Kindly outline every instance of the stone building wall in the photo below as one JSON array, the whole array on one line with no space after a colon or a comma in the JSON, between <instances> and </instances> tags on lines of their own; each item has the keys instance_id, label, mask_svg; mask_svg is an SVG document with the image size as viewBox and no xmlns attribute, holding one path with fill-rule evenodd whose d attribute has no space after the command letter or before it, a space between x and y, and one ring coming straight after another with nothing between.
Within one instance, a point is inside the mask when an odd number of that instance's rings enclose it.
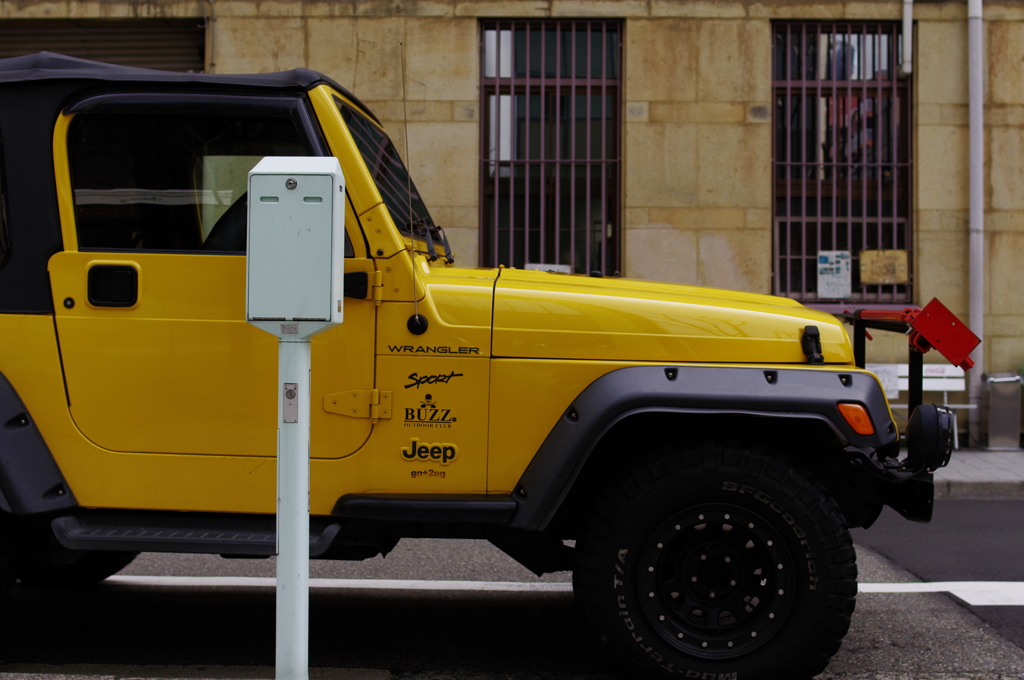
<instances>
[{"instance_id":1,"label":"stone building wall","mask_svg":"<svg viewBox=\"0 0 1024 680\"><path fill-rule=\"evenodd\" d=\"M986 92L986 221L987 269L986 294L986 366L992 371L1017 371L1024 362L1024 268L1021 264L1024 253L1024 7L1016 3L987 7L988 19L985 33L987 81ZM964 242L967 218L966 205L957 223L949 225L952 238ZM966 111L957 122L966 146ZM965 268L957 258L944 266ZM932 266L941 267L944 261L941 257L934 257ZM959 284L952 280L949 287L955 287Z\"/></svg>"},{"instance_id":2,"label":"stone building wall","mask_svg":"<svg viewBox=\"0 0 1024 680\"><path fill-rule=\"evenodd\" d=\"M350 88L378 114L401 150L408 130L410 166L437 221L444 225L463 263L474 261L478 247L480 104L479 18L615 17L623 19L623 274L630 276L770 293L772 262L771 162L772 141L771 20L899 20L903 3L891 0L474 0L208 1L143 0L45 1L0 0L0 19L25 18L207 16L215 9L207 56L215 73L269 71L304 66L322 71ZM915 7L916 37L913 84L914 213L913 253L918 305L938 296L961 318L968 317L968 107L966 2L919 0ZM986 0L986 368L991 371L1019 370L1024 359L1024 196L1024 7L1013 0ZM872 361L896 362L906 357L902 338L878 339L869 346ZM402 48L407 66L403 105Z\"/></svg>"}]
</instances>

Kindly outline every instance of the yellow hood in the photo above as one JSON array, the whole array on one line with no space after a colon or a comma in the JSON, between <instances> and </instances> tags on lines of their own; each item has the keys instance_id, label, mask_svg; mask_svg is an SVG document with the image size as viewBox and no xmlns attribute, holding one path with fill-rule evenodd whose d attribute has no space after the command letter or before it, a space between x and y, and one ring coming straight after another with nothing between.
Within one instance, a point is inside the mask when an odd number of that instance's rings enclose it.
<instances>
[{"instance_id":1,"label":"yellow hood","mask_svg":"<svg viewBox=\"0 0 1024 680\"><path fill-rule=\"evenodd\" d=\"M583 277L532 271L502 269L495 289L492 356L507 357L629 361L753 363L808 363L800 345L803 328L811 324L819 329L825 363L852 363L852 350L844 326L834 316L810 309L790 299L756 294L625 279Z\"/></svg>"}]
</instances>

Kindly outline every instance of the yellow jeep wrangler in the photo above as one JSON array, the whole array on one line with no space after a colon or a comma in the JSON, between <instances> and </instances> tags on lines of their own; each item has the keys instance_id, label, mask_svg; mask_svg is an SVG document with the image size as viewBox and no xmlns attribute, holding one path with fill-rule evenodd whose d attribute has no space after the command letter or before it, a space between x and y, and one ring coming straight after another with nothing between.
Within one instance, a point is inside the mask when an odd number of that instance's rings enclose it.
<instances>
[{"instance_id":1,"label":"yellow jeep wrangler","mask_svg":"<svg viewBox=\"0 0 1024 680\"><path fill-rule=\"evenodd\" d=\"M310 548L312 558L356 560L388 553L402 537L478 538L490 541L537 574L572 569L575 596L614 666L627 676L752 679L814 676L838 649L854 610L857 571L849 527L870 526L885 504L917 522L931 519L932 471L949 460L950 416L932 405L915 411L905 453L878 378L856 366L849 336L837 318L777 297L622 279L519 270L458 267L442 228L434 223L390 140L368 107L331 79L309 70L257 75L180 74L118 67L44 53L0 61L0 527L4 584L65 585L101 581L143 551L265 556L275 551L276 339L245 322L246 173L264 156L336 156L347 180L344 324L312 339Z\"/></svg>"}]
</instances>

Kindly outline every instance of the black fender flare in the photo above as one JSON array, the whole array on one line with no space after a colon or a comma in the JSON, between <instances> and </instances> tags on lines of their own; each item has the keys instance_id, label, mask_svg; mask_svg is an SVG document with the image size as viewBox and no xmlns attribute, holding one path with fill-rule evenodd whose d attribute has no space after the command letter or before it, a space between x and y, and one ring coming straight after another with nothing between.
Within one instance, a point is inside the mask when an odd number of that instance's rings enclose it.
<instances>
[{"instance_id":1,"label":"black fender flare","mask_svg":"<svg viewBox=\"0 0 1024 680\"><path fill-rule=\"evenodd\" d=\"M844 446L868 452L897 443L897 431L880 385L873 375L848 367L810 368L774 368L731 366L638 366L613 370L594 381L576 398L551 431L518 482L513 495L518 507L510 525L529 530L547 529L600 439L617 423L639 413L729 414L816 420L829 426ZM876 428L874 435L857 435L838 411L837 403L859 403L867 409Z\"/></svg>"},{"instance_id":2,"label":"black fender flare","mask_svg":"<svg viewBox=\"0 0 1024 680\"><path fill-rule=\"evenodd\" d=\"M12 384L0 372L0 510L18 515L29 515L64 510L78 506L71 490L36 424Z\"/></svg>"}]
</instances>

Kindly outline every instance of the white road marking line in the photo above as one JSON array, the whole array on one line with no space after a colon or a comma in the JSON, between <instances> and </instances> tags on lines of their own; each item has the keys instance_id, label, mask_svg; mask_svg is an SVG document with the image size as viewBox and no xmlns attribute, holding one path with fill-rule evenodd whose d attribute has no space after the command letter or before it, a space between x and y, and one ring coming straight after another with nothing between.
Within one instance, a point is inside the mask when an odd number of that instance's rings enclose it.
<instances>
[{"instance_id":1,"label":"white road marking line","mask_svg":"<svg viewBox=\"0 0 1024 680\"><path fill-rule=\"evenodd\" d=\"M410 580L375 579L328 579L310 578L309 582L310 588L379 590L469 591L508 592L571 592L573 586L568 582L508 582L486 581ZM268 577L185 577L163 576L112 576L105 581L109 583L132 585L184 587L275 587L275 579Z\"/></svg>"},{"instance_id":2,"label":"white road marking line","mask_svg":"<svg viewBox=\"0 0 1024 680\"><path fill-rule=\"evenodd\" d=\"M310 588L372 590L466 591L507 592L571 592L572 587L570 582L511 582L489 581L363 579L330 579L310 578ZM861 583L858 587L860 593L922 593L947 592L973 606L1024 606L1024 582L965 582L902 583ZM117 576L106 579L106 583L143 586L186 587L244 587L275 588L275 579L270 577Z\"/></svg>"},{"instance_id":3,"label":"white road marking line","mask_svg":"<svg viewBox=\"0 0 1024 680\"><path fill-rule=\"evenodd\" d=\"M858 588L861 593L901 593L946 592L950 593L972 606L1024 606L1024 582L997 582L965 581L963 582L901 583L878 583L860 584Z\"/></svg>"}]
</instances>

